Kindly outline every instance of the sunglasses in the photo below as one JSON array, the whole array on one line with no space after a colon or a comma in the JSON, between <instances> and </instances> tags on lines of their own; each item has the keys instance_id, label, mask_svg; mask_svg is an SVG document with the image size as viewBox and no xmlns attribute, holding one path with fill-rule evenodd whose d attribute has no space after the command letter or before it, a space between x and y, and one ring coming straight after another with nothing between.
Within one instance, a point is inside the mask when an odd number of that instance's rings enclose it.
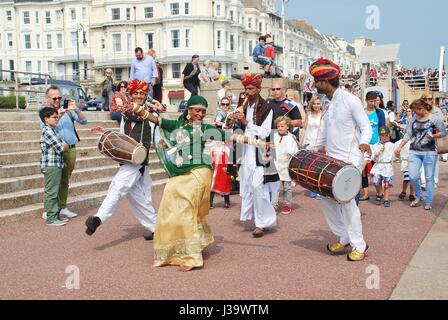
<instances>
[{"instance_id":1,"label":"sunglasses","mask_svg":"<svg viewBox=\"0 0 448 320\"><path fill-rule=\"evenodd\" d=\"M278 91L282 90L282 88L271 88L272 91Z\"/></svg>"},{"instance_id":2,"label":"sunglasses","mask_svg":"<svg viewBox=\"0 0 448 320\"><path fill-rule=\"evenodd\" d=\"M228 106L231 104L227 103L221 103L222 106Z\"/></svg>"},{"instance_id":3,"label":"sunglasses","mask_svg":"<svg viewBox=\"0 0 448 320\"><path fill-rule=\"evenodd\" d=\"M62 100L62 97L48 97L54 101L61 100Z\"/></svg>"},{"instance_id":4,"label":"sunglasses","mask_svg":"<svg viewBox=\"0 0 448 320\"><path fill-rule=\"evenodd\" d=\"M121 88L126 88L128 87L123 85L121 86L119 87Z\"/></svg>"}]
</instances>

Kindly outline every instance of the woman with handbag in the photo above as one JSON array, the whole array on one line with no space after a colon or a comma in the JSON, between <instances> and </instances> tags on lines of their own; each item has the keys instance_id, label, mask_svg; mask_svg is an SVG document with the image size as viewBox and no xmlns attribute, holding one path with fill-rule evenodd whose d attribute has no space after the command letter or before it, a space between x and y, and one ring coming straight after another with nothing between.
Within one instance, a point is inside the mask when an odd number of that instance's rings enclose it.
<instances>
[{"instance_id":1,"label":"woman with handbag","mask_svg":"<svg viewBox=\"0 0 448 320\"><path fill-rule=\"evenodd\" d=\"M435 186L434 178L436 161L438 156L436 146L436 140L445 137L447 133L443 123L440 118L431 113L432 105L423 99L417 99L410 105L410 109L414 112L415 116L411 121L407 127L404 138L399 146L395 151L395 155L399 157L401 150L406 143L410 140L409 165L409 174L412 186L416 192L416 199L411 203L410 207L417 207L423 199L422 190L419 179L420 173L420 168L423 166L425 170L426 186L426 197L424 210L432 210L432 206L434 194Z\"/></svg>"},{"instance_id":2,"label":"woman with handbag","mask_svg":"<svg viewBox=\"0 0 448 320\"><path fill-rule=\"evenodd\" d=\"M200 83L199 77L201 70L199 64L199 56L193 54L191 63L187 64L184 69L181 76L181 86L188 90L191 94L191 96L197 96Z\"/></svg>"}]
</instances>

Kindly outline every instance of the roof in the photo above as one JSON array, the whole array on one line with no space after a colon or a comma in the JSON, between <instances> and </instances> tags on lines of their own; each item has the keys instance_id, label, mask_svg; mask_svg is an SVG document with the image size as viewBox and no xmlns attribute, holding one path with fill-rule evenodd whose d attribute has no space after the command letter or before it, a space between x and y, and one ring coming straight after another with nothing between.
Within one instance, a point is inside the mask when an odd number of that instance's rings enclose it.
<instances>
[{"instance_id":1,"label":"roof","mask_svg":"<svg viewBox=\"0 0 448 320\"><path fill-rule=\"evenodd\" d=\"M358 60L359 63L375 63L394 62L397 60L400 48L400 44L393 44L391 45L380 45L367 47L363 47L361 51L360 56Z\"/></svg>"}]
</instances>

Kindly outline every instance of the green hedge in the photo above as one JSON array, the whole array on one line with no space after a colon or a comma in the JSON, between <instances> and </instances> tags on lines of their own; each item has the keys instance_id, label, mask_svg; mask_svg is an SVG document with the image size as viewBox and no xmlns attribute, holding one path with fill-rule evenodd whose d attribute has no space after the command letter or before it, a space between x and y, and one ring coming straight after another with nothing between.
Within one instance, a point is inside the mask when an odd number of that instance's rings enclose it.
<instances>
[{"instance_id":1,"label":"green hedge","mask_svg":"<svg viewBox=\"0 0 448 320\"><path fill-rule=\"evenodd\" d=\"M16 97L14 96L6 96L4 97L0 97L0 109L12 109L16 108ZM25 107L25 97L23 96L19 96L19 107L20 109L24 109Z\"/></svg>"}]
</instances>

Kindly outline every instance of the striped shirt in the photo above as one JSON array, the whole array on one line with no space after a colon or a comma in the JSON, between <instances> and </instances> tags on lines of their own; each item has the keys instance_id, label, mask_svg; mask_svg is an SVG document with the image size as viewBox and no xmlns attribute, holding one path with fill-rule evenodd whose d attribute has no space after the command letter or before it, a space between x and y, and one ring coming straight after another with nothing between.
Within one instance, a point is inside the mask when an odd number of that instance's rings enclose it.
<instances>
[{"instance_id":1,"label":"striped shirt","mask_svg":"<svg viewBox=\"0 0 448 320\"><path fill-rule=\"evenodd\" d=\"M45 167L55 166L60 168L64 168L65 164L64 163L63 154L64 150L62 144L63 143L60 137L56 133L53 128L49 126L45 126L42 130L41 138L40 142L42 154L40 164L42 169L47 168Z\"/></svg>"}]
</instances>

